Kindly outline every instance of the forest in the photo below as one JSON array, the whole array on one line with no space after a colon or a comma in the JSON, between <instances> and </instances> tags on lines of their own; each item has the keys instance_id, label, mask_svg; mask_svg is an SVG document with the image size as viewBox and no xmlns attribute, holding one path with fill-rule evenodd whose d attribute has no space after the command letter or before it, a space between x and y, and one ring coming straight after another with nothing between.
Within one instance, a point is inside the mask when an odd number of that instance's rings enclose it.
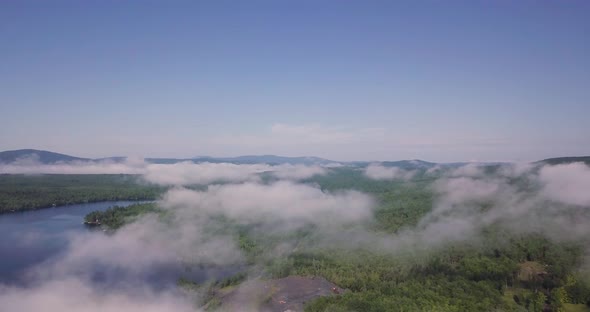
<instances>
[{"instance_id":1,"label":"forest","mask_svg":"<svg viewBox=\"0 0 590 312\"><path fill-rule=\"evenodd\" d=\"M155 200L164 192L165 188L140 182L139 177L131 175L105 174L91 174L69 175L58 174L26 175L0 174L0 213L12 212L17 211L92 202L126 200Z\"/></svg>"},{"instance_id":2,"label":"forest","mask_svg":"<svg viewBox=\"0 0 590 312\"><path fill-rule=\"evenodd\" d=\"M208 301L220 302L214 295L221 290L238 285L248 277L274 279L289 276L320 276L346 290L338 295L318 298L305 304L305 311L529 311L590 311L590 276L585 268L587 240L557 240L542 231L515 231L498 222L485 225L477 231L478 240L463 239L446 241L426 246L412 245L393 251L373 246L370 240L368 244L340 245L339 237L359 232L387 239L400 236L412 229L420 227L420 221L431 212L439 195L433 187L440 174L416 173L411 180L396 179L386 180L368 179L358 167L332 168L328 174L305 179L303 183L319 186L324 192L335 193L350 189L369 194L377 199L372 221L356 224L342 225L335 234L312 223L292 230L270 231L263 221L244 224L237 219L217 214L207 220L206 227L216 235L230 235L246 257L246 268L233 278L198 284L182 278L178 283L182 288L209 294ZM87 222L100 222L103 227L116 229L146 213L157 213L164 222L172 212L160 209L155 203L133 205L126 208L114 207L104 212L93 212L86 217ZM525 178L514 178L508 182L511 186L529 192L537 187ZM588 212L580 207L563 207L563 215L572 214L579 218L588 218ZM493 208L490 200L476 203L482 212ZM285 254L277 255L276 250L287 242L292 246ZM498 171L497 166L485 169L487 180ZM212 310L219 305L208 304L208 309ZM271 178L264 183L273 183ZM331 240L325 244L326 236Z\"/></svg>"},{"instance_id":3,"label":"forest","mask_svg":"<svg viewBox=\"0 0 590 312\"><path fill-rule=\"evenodd\" d=\"M113 206L104 211L94 211L88 214L84 218L84 224L91 226L101 226L110 230L115 230L132 221L139 216L146 213L154 213L160 211L155 203L137 203L125 207L117 206Z\"/></svg>"}]
</instances>

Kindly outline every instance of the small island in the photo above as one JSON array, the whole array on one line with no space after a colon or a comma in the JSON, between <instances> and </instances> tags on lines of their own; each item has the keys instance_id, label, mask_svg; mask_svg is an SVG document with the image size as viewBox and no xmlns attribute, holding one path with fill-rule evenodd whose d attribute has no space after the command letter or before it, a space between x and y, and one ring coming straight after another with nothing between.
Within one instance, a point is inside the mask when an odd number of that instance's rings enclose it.
<instances>
[{"instance_id":1,"label":"small island","mask_svg":"<svg viewBox=\"0 0 590 312\"><path fill-rule=\"evenodd\" d=\"M151 212L156 212L159 210L154 202L147 203L139 203L124 207L120 206L113 206L103 211L98 210L88 213L84 218L84 224L90 227L104 226L105 227L112 230L117 229L133 220L131 220L139 215Z\"/></svg>"}]
</instances>

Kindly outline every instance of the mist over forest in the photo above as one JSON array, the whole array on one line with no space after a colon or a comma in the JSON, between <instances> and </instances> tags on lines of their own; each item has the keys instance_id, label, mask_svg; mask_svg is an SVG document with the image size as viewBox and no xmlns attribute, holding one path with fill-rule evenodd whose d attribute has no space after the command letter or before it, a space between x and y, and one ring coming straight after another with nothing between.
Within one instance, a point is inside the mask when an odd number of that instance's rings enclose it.
<instances>
[{"instance_id":1,"label":"mist over forest","mask_svg":"<svg viewBox=\"0 0 590 312\"><path fill-rule=\"evenodd\" d=\"M160 165L135 158L116 161L61 161L44 165L33 155L0 166L0 204L26 210L28 199L10 195L10 188L27 183L40 187L65 191L72 183L62 179L76 177L79 187L89 183L89 189L77 191L89 197L99 183L113 184L119 178L122 199L132 190L144 192L150 202L92 212L85 219L93 231L70 234L66 251L27 270L24 284L4 284L0 290L0 302L11 311L61 310L108 311L205 311L228 310L253 311L283 311L289 308L313 311L562 311L571 306L584 306L590 303L589 271L590 267L590 196L584 191L590 187L590 168L585 163L553 160L530 163L495 163L439 164L420 161L322 164L245 164L184 161ZM154 271L181 264L175 283L153 283L148 281ZM193 269L204 273L198 278L190 277ZM27 236L21 243L37 238ZM48 196L50 192L32 197Z\"/></svg>"}]
</instances>

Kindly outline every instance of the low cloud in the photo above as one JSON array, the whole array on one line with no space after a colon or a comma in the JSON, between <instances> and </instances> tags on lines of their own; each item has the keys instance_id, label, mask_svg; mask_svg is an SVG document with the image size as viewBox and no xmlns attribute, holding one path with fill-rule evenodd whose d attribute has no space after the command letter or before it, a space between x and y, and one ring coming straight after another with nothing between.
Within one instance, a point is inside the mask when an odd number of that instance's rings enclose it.
<instances>
[{"instance_id":1,"label":"low cloud","mask_svg":"<svg viewBox=\"0 0 590 312\"><path fill-rule=\"evenodd\" d=\"M0 285L0 306L7 311L132 311L151 311L155 312L174 311L194 311L199 294L185 294L176 285L177 278L183 276L203 281L213 278L227 268L243 265L244 257L230 234L206 232L207 220L178 215L171 211L164 220L157 216L149 214L113 233L107 234L100 231L76 232L67 235L68 246L65 251L28 270L23 276L26 284ZM199 267L186 270L193 264L199 264Z\"/></svg>"},{"instance_id":2,"label":"low cloud","mask_svg":"<svg viewBox=\"0 0 590 312\"><path fill-rule=\"evenodd\" d=\"M365 170L364 172L366 176L372 179L379 180L390 180L397 179L408 180L415 176L415 171L411 171L396 167L386 167L382 165L378 164L370 164Z\"/></svg>"},{"instance_id":3,"label":"low cloud","mask_svg":"<svg viewBox=\"0 0 590 312\"><path fill-rule=\"evenodd\" d=\"M191 275L190 271L184 271L183 266L223 268L244 265L244 256L236 243L234 234L216 217L222 215L241 224L265 224L266 228L285 233L297 226L311 223L319 225L341 224L369 219L372 215L373 200L368 196L354 191L327 194L315 186L287 181L278 181L270 184L251 182L236 184L212 185L205 191L194 191L178 187L170 190L158 204L165 209L165 217L147 215L110 234L100 232L76 233L69 235L68 248L64 253L29 270L26 275L28 286L0 285L0 303L3 308L11 311L66 310L89 311L194 311L196 298L191 298L179 292L173 280L167 282L157 276L157 272L163 268L176 267L177 277ZM277 251L289 252L294 247L286 242L277 247ZM156 289L145 281L155 277L162 288Z\"/></svg>"},{"instance_id":4,"label":"low cloud","mask_svg":"<svg viewBox=\"0 0 590 312\"><path fill-rule=\"evenodd\" d=\"M251 180L258 180L259 178L257 174L269 170L270 166L266 165L239 165L228 163L200 163L196 164L192 162L183 162L174 164L150 164L145 167L144 177L146 180L157 184L172 185L207 184L214 182L241 182Z\"/></svg>"},{"instance_id":5,"label":"low cloud","mask_svg":"<svg viewBox=\"0 0 590 312\"><path fill-rule=\"evenodd\" d=\"M569 204L586 206L590 206L590 167L582 163L574 163L572 164L549 166L545 166L541 169L539 174L540 180L543 185L544 195L549 199L563 202Z\"/></svg>"},{"instance_id":6,"label":"low cloud","mask_svg":"<svg viewBox=\"0 0 590 312\"><path fill-rule=\"evenodd\" d=\"M497 227L502 231L518 235L540 233L549 239L560 242L575 242L590 245L590 199L585 192L590 186L590 168L583 164L574 164L537 168L531 165L509 164L491 171L483 166L470 164L461 168L446 171L430 185L435 197L431 211L424 215L415 226L402 227L394 234L378 233L357 228L337 233L326 233L321 241L326 247L353 248L368 248L378 252L395 254L399 256L415 254L423 256L423 252L430 252L445 248L451 244L459 242L478 245L482 243L482 231L491 226ZM590 255L590 249L585 252Z\"/></svg>"},{"instance_id":7,"label":"low cloud","mask_svg":"<svg viewBox=\"0 0 590 312\"><path fill-rule=\"evenodd\" d=\"M479 202L489 200L494 200L503 184L498 181L494 180L475 179L467 177L456 177L458 178L443 179L437 180L434 184L434 189L440 196L438 205L450 206L463 203L477 201Z\"/></svg>"},{"instance_id":8,"label":"low cloud","mask_svg":"<svg viewBox=\"0 0 590 312\"><path fill-rule=\"evenodd\" d=\"M590 189L590 169L582 163L556 166L545 166L540 169L538 174L534 172L534 167L529 165L507 165L493 174L483 175L483 169L468 167L454 171L453 175L438 180L432 185L437 197L431 212L421 219L415 230L427 232L431 229L438 229L429 235L435 242L443 241L447 238L474 238L485 226L496 225L517 233L543 233L551 239L574 241L590 234L590 214L586 213L590 208L590 198L584 190ZM460 172L465 173L461 177Z\"/></svg>"},{"instance_id":9,"label":"low cloud","mask_svg":"<svg viewBox=\"0 0 590 312\"><path fill-rule=\"evenodd\" d=\"M210 215L222 214L242 222L252 223L267 219L287 221L295 221L300 220L311 223L336 222L342 223L359 221L371 217L373 202L371 197L355 191L347 191L333 194L324 192L318 188L308 185L284 181L280 181L269 185L254 183L215 185L210 185L206 191L195 191L184 189L178 189L172 190L166 194L162 204L166 207L187 207L194 212L206 213Z\"/></svg>"},{"instance_id":10,"label":"low cloud","mask_svg":"<svg viewBox=\"0 0 590 312\"><path fill-rule=\"evenodd\" d=\"M134 289L123 289L107 290L94 287L87 281L71 277L47 281L29 288L0 286L0 302L4 311L34 312L41 311L70 311L101 312L161 312L165 311L194 312L195 310L190 301L180 295L169 292L157 292L139 287Z\"/></svg>"},{"instance_id":11,"label":"low cloud","mask_svg":"<svg viewBox=\"0 0 590 312\"><path fill-rule=\"evenodd\" d=\"M122 162L108 161L76 161L51 164L43 164L39 162L38 157L33 156L17 160L9 164L0 164L0 173L13 174L133 174L142 175L145 180L152 183L164 185L177 185L208 184L218 182L234 182L259 181L261 173L267 172L278 179L297 180L309 178L315 175L322 175L327 173L327 167L316 165L297 165L285 164L279 165L257 164L209 163L195 163L188 161L171 164L156 164L148 163L141 159L128 159Z\"/></svg>"},{"instance_id":12,"label":"low cloud","mask_svg":"<svg viewBox=\"0 0 590 312\"><path fill-rule=\"evenodd\" d=\"M301 180L305 179L310 178L316 175L324 175L328 172L326 168L334 167L338 165L318 166L320 165L296 165L286 164L273 167L272 174L279 179L294 180Z\"/></svg>"},{"instance_id":13,"label":"low cloud","mask_svg":"<svg viewBox=\"0 0 590 312\"><path fill-rule=\"evenodd\" d=\"M102 161L82 161L60 162L53 164L44 164L39 161L39 157L35 154L30 156L18 159L14 162L6 164L0 162L0 173L3 174L142 174L145 170L145 164L143 159L129 159L124 162L117 162L108 160Z\"/></svg>"},{"instance_id":14,"label":"low cloud","mask_svg":"<svg viewBox=\"0 0 590 312\"><path fill-rule=\"evenodd\" d=\"M129 224L110 235L98 235L94 232L78 233L69 237L69 246L68 251L56 260L49 261L37 270L29 272L32 278L41 279L53 278L70 274L74 272L78 275L102 269L104 274L108 272L115 272L114 276L104 275L108 278L118 279L117 274L122 271L128 279L140 280L151 274L155 267L179 267L180 261L220 266L229 265L240 263L244 258L230 235L212 235L203 231L204 223L197 219L184 219L171 215L164 223L153 215L149 215Z\"/></svg>"},{"instance_id":15,"label":"low cloud","mask_svg":"<svg viewBox=\"0 0 590 312\"><path fill-rule=\"evenodd\" d=\"M590 169L582 164L546 166L537 170L531 166L512 165L500 168L492 174L487 174L484 167L471 165L445 172L430 186L435 195L432 210L420 219L416 226L402 228L394 234L378 233L360 226L346 227L350 224L364 224L372 222L375 203L372 197L356 191L326 192L314 185L295 182L317 174L326 174L330 169L317 166L286 165L276 166L265 165L203 164L183 163L171 165L159 165L137 162L132 167L138 169L148 181L176 186L168 191L158 204L165 210L165 218L149 214L109 235L95 232L71 235L67 252L30 271L31 286L0 286L0 305L8 311L70 310L87 311L194 311L194 301L171 288L156 290L142 285L141 281L159 267L181 263L208 265L222 267L243 263L245 258L224 221L257 226L266 233L285 233L309 224L317 226L318 238L313 243L321 246L349 248L372 248L381 252L400 255L446 247L451 242L478 242L482 230L491 225L498 225L504 230L516 233L544 233L551 239L562 241L585 239L590 236L590 218L587 212L590 200L585 191L590 188ZM411 179L413 172L372 164L365 171L366 176L378 180ZM108 287L94 282L93 274L97 269L104 270L103 278L117 280L124 271L127 285L116 283ZM296 248L297 242L286 239L275 246L271 253L275 256L286 256ZM203 184L226 180L234 183L209 185L205 190L197 191L181 187L188 184ZM280 180L262 184L259 175L268 172Z\"/></svg>"},{"instance_id":16,"label":"low cloud","mask_svg":"<svg viewBox=\"0 0 590 312\"><path fill-rule=\"evenodd\" d=\"M266 172L279 179L294 180L299 180L309 178L315 175L323 175L327 173L327 169L317 165L297 165L285 164L281 165L251 164L213 163L201 163L184 162L175 164L151 164L146 167L144 177L147 181L158 184L173 185L208 184L218 182L233 182L260 181L260 174Z\"/></svg>"}]
</instances>

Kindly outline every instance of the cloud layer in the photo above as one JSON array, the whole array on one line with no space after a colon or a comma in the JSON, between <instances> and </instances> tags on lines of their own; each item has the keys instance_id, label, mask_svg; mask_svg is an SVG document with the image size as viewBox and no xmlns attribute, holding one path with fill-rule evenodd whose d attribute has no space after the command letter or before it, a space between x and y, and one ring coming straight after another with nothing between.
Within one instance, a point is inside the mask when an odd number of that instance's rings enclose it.
<instances>
[{"instance_id":1,"label":"cloud layer","mask_svg":"<svg viewBox=\"0 0 590 312\"><path fill-rule=\"evenodd\" d=\"M176 185L207 184L217 182L233 182L256 181L260 180L260 174L266 172L279 179L298 180L309 178L315 175L322 175L327 173L327 167L316 165L296 165L286 164L278 165L256 164L210 163L194 163L189 161L172 164L156 164L148 163L141 159L129 159L123 162L105 161L76 161L64 163L48 164L43 164L33 157L28 157L9 164L0 164L0 173L11 174L135 174L142 175L147 182L165 185Z\"/></svg>"},{"instance_id":2,"label":"cloud layer","mask_svg":"<svg viewBox=\"0 0 590 312\"><path fill-rule=\"evenodd\" d=\"M318 174L329 174L329 169L321 167L286 165L281 166L183 163L171 165L153 165L139 161L134 164L123 164L126 168L136 170L151 182L176 186L168 191L158 203L165 210L165 218L149 214L109 235L97 233L71 235L68 250L61 256L29 271L28 276L32 283L28 286L0 286L0 305L10 311L64 310L95 311L193 311L195 298L186 297L172 286L156 290L145 285L145 279L160 268L181 263L218 267L238 265L245 262L245 256L237 245L234 235L223 222L228 222L257 227L267 235L287 233L306 225L314 225L319 234L314 245L344 248L370 248L376 251L397 255L443 248L454 242L478 242L482 230L492 224L512 233L542 233L557 241L586 240L590 235L590 198L585 191L590 188L590 169L582 164L536 167L528 165L508 165L494 169L470 165L455 169L438 171L435 180L429 186L436 196L432 210L422 217L416 226L403 228L394 234L378 233L357 225L372 223L376 201L371 196L350 190L332 193L323 191L317 186L295 181ZM367 177L378 180L409 179L414 173L372 164L364 171ZM270 254L284 256L294 251L296 243L286 240L276 245ZM92 166L119 168L120 164L57 164L52 169L97 168ZM188 184L206 184L222 181L231 183L211 184L199 191L182 187ZM113 283L95 283L95 270L106 272L102 278ZM268 172L279 180L262 183L260 173Z\"/></svg>"},{"instance_id":3,"label":"cloud layer","mask_svg":"<svg viewBox=\"0 0 590 312\"><path fill-rule=\"evenodd\" d=\"M544 188L544 195L550 199L563 202L568 204L590 206L590 168L581 162L567 165L546 166L541 169L539 176Z\"/></svg>"},{"instance_id":4,"label":"cloud layer","mask_svg":"<svg viewBox=\"0 0 590 312\"><path fill-rule=\"evenodd\" d=\"M326 193L313 186L285 181L280 181L269 185L254 183L215 185L209 186L207 191L195 191L184 189L174 189L167 193L163 201L164 206L173 208L177 207L189 209L196 213L206 213L210 215L222 214L240 222L252 223L270 218L274 220L291 221L302 221L313 223L340 222L338 223L354 222L371 217L373 201L371 197L355 191L348 191L334 194Z\"/></svg>"},{"instance_id":5,"label":"cloud layer","mask_svg":"<svg viewBox=\"0 0 590 312\"><path fill-rule=\"evenodd\" d=\"M39 311L74 311L97 312L161 312L165 311L194 312L194 308L190 301L179 295L167 292L156 292L144 289L132 291L128 289L118 291L114 290L101 290L84 280L68 277L69 278L51 280L29 288L5 287L0 286L0 303L4 311L34 312Z\"/></svg>"},{"instance_id":6,"label":"cloud layer","mask_svg":"<svg viewBox=\"0 0 590 312\"><path fill-rule=\"evenodd\" d=\"M372 163L365 169L364 174L368 177L372 179L379 180L391 180L396 179L409 180L415 175L415 171L411 171L396 167L386 167L380 164Z\"/></svg>"},{"instance_id":7,"label":"cloud layer","mask_svg":"<svg viewBox=\"0 0 590 312\"><path fill-rule=\"evenodd\" d=\"M287 180L282 180L267 184L251 181L235 184L211 185L204 191L195 191L179 187L174 188L167 192L158 204L166 210L165 218L148 215L106 236L102 232L74 233L69 237L69 247L63 254L31 269L27 274L29 286L0 286L0 305L12 311L65 310L94 311L194 311L195 299L178 292L174 283L158 280L163 289L155 289L146 281L163 267L185 265L209 266L222 268L243 265L244 256L238 247L232 233L216 218L222 215L240 224L265 224L268 230L285 232L306 224L327 225L338 225L357 222L371 218L373 203L372 197L353 191L326 193L314 186ZM169 172L164 181L188 181L183 170ZM286 171L288 179L299 169L295 166L288 166ZM217 176L229 176L220 172ZM191 274L179 271L179 275ZM194 165L181 164L190 168ZM202 176L194 179L203 180Z\"/></svg>"}]
</instances>

